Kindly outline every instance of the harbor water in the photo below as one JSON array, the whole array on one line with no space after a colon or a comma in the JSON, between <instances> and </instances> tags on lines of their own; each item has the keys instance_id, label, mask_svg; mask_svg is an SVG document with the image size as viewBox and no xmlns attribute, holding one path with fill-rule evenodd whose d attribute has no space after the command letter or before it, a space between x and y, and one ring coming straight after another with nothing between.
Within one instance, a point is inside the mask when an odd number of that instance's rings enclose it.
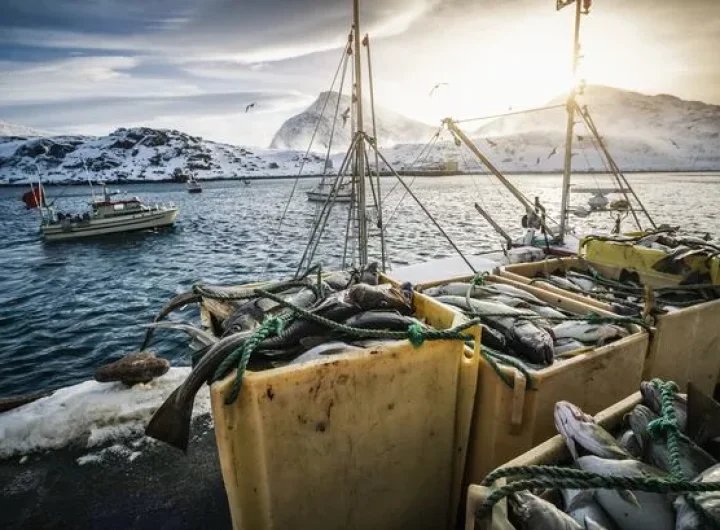
<instances>
[{"instance_id":1,"label":"harbor water","mask_svg":"<svg viewBox=\"0 0 720 530\"><path fill-rule=\"evenodd\" d=\"M97 366L138 349L144 328L167 299L199 282L234 283L294 273L312 225L316 206L306 201L305 192L317 183L313 180L300 180L293 199L287 203L293 180L268 181L203 183L203 194L189 195L184 185L166 183L114 186L126 193L142 197L147 203L174 202L181 209L175 226L170 229L62 243L43 243L38 232L38 211L26 210L19 198L25 188L0 188L0 397L61 387L89 379ZM416 178L412 189L465 254L475 254L500 248L501 239L474 209L476 201L515 236L520 234L521 209L499 183L485 175L440 178ZM720 236L717 219L720 196L720 174L635 174L627 177L658 224L665 223L692 231L709 231L714 238ZM383 211L390 264L395 267L453 255L453 250L409 196L396 207L404 193L392 178L383 178ZM337 204L314 261L329 269L342 265L348 212L347 206ZM537 195L551 214L559 209L561 177L557 175L511 176L511 180L532 200ZM88 187L48 187L48 195L59 210L74 212L84 211L89 197ZM190 365L186 337L160 331L153 349L176 365ZM593 230L609 231L615 221L605 213L570 221L580 234ZM607 177L589 175L574 177L573 184L584 187L609 187ZM588 195L573 195L573 204L586 206ZM277 230L285 205L289 204L281 230ZM374 243L370 254L379 258L379 247ZM632 220L627 218L622 227L632 229ZM374 223L371 235L379 232Z\"/></svg>"}]
</instances>

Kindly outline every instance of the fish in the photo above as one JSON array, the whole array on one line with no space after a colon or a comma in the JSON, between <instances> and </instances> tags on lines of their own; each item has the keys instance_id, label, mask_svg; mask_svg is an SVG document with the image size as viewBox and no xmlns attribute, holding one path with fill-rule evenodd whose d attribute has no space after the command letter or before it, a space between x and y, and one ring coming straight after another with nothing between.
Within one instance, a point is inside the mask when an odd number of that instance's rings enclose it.
<instances>
[{"instance_id":1,"label":"fish","mask_svg":"<svg viewBox=\"0 0 720 530\"><path fill-rule=\"evenodd\" d=\"M616 526L613 521L597 501L592 490L584 490L566 489L561 491L564 503L564 511L578 523L588 528L586 521L589 519L592 523L606 530L615 530ZM590 528L593 528L591 524Z\"/></svg>"},{"instance_id":2,"label":"fish","mask_svg":"<svg viewBox=\"0 0 720 530\"><path fill-rule=\"evenodd\" d=\"M359 283L347 289L346 299L351 303L355 304L363 310L380 309L395 310L407 315L412 314L412 291L405 290L389 285L372 285L365 283Z\"/></svg>"},{"instance_id":3,"label":"fish","mask_svg":"<svg viewBox=\"0 0 720 530\"><path fill-rule=\"evenodd\" d=\"M191 291L179 294L170 299L161 309L152 322L158 322L174 311L193 303L200 303L202 299L201 296ZM139 349L141 351L146 350L150 343L156 328L147 328L143 341Z\"/></svg>"},{"instance_id":4,"label":"fish","mask_svg":"<svg viewBox=\"0 0 720 530\"><path fill-rule=\"evenodd\" d=\"M640 389L642 397L643 403L646 406L656 414L661 414L661 396L659 391L651 381L643 381L640 385ZM676 392L673 396L673 406L678 426L682 432L686 432L687 428L687 396Z\"/></svg>"},{"instance_id":5,"label":"fish","mask_svg":"<svg viewBox=\"0 0 720 530\"><path fill-rule=\"evenodd\" d=\"M551 307L547 306L541 306L530 304L528 308L537 314L543 317L551 319L559 319L566 318L567 315Z\"/></svg>"},{"instance_id":6,"label":"fish","mask_svg":"<svg viewBox=\"0 0 720 530\"><path fill-rule=\"evenodd\" d=\"M179 330L184 332L204 346L208 346L214 344L218 339L209 333L197 327L188 324L177 322L164 322L155 322L147 325L148 327Z\"/></svg>"},{"instance_id":7,"label":"fish","mask_svg":"<svg viewBox=\"0 0 720 530\"><path fill-rule=\"evenodd\" d=\"M553 504L529 492L521 491L508 496L508 501L511 511L513 525L520 530L584 530L582 526L571 517L559 509Z\"/></svg>"},{"instance_id":8,"label":"fish","mask_svg":"<svg viewBox=\"0 0 720 530\"><path fill-rule=\"evenodd\" d=\"M572 338L584 343L594 343L600 345L604 344L613 339L625 337L630 333L623 327L613 324L595 324L582 321L565 321L552 327L550 331L555 339L568 338Z\"/></svg>"},{"instance_id":9,"label":"fish","mask_svg":"<svg viewBox=\"0 0 720 530\"><path fill-rule=\"evenodd\" d=\"M583 524L585 530L610 530L616 526L609 527L596 522L593 518L588 516L589 517L585 517Z\"/></svg>"},{"instance_id":10,"label":"fish","mask_svg":"<svg viewBox=\"0 0 720 530\"><path fill-rule=\"evenodd\" d=\"M365 348L352 345L342 341L329 341L314 347L306 351L288 363L290 365L295 365L317 360L325 359L331 356L344 353L365 351Z\"/></svg>"},{"instance_id":11,"label":"fish","mask_svg":"<svg viewBox=\"0 0 720 530\"><path fill-rule=\"evenodd\" d=\"M127 386L131 386L140 383L147 383L155 378L167 373L170 367L170 363L165 359L156 357L155 353L146 350L127 354L120 359L97 368L94 376L96 381L101 382L107 382L120 381Z\"/></svg>"},{"instance_id":12,"label":"fish","mask_svg":"<svg viewBox=\"0 0 720 530\"><path fill-rule=\"evenodd\" d=\"M578 407L566 401L558 401L554 409L554 418L556 429L563 437L570 453L576 461L580 456L580 448L584 453L604 458L613 459L627 459L633 457L616 442L615 438L602 427L596 423L593 417L585 413Z\"/></svg>"},{"instance_id":13,"label":"fish","mask_svg":"<svg viewBox=\"0 0 720 530\"><path fill-rule=\"evenodd\" d=\"M693 382L688 383L687 404L687 434L692 439L700 446L707 450L714 458L720 458L720 404L711 397L704 394Z\"/></svg>"},{"instance_id":14,"label":"fish","mask_svg":"<svg viewBox=\"0 0 720 530\"><path fill-rule=\"evenodd\" d=\"M195 395L198 391L213 375L227 355L242 345L253 332L247 331L223 338L213 345L200 359L184 382L174 390L153 415L145 430L145 435L169 444L186 452L190 434L190 426Z\"/></svg>"},{"instance_id":15,"label":"fish","mask_svg":"<svg viewBox=\"0 0 720 530\"><path fill-rule=\"evenodd\" d=\"M671 472L671 461L667 442L665 437L653 438L648 430L648 423L659 417L645 405L637 405L628 416L627 420L641 447L644 456L643 460L667 472ZM687 437L679 437L678 442L681 469L684 477L688 478L696 476L706 469L716 464L716 460Z\"/></svg>"},{"instance_id":16,"label":"fish","mask_svg":"<svg viewBox=\"0 0 720 530\"><path fill-rule=\"evenodd\" d=\"M582 275L568 271L566 275L566 279L572 283L579 289L588 292L592 292L596 290L597 286L595 282L588 278Z\"/></svg>"},{"instance_id":17,"label":"fish","mask_svg":"<svg viewBox=\"0 0 720 530\"><path fill-rule=\"evenodd\" d=\"M674 504L677 515L675 525L675 530L711 530L705 525L703 525L696 511L688 505L685 495L680 495L675 499ZM695 501L709 518L713 520L716 528L720 527L720 491L713 491L711 492L697 493L693 495ZM720 481L720 463L705 470L692 480L698 482L716 482Z\"/></svg>"},{"instance_id":18,"label":"fish","mask_svg":"<svg viewBox=\"0 0 720 530\"><path fill-rule=\"evenodd\" d=\"M619 446L623 448L627 452L635 458L638 459L642 456L642 449L632 429L628 429L620 435L617 440Z\"/></svg>"},{"instance_id":19,"label":"fish","mask_svg":"<svg viewBox=\"0 0 720 530\"><path fill-rule=\"evenodd\" d=\"M533 311L509 307L505 305L482 300L469 299L457 296L442 296L435 298L440 302L458 307L484 319L487 325L502 333L506 341L506 345L518 354L524 357L532 363L546 365L552 364L554 355L554 349L552 336L546 330L539 327L534 323L523 318L536 316Z\"/></svg>"},{"instance_id":20,"label":"fish","mask_svg":"<svg viewBox=\"0 0 720 530\"><path fill-rule=\"evenodd\" d=\"M420 321L411 317L405 316L396 311L380 311L376 310L363 312L346 319L343 323L353 328L401 331L407 330L410 325Z\"/></svg>"},{"instance_id":21,"label":"fish","mask_svg":"<svg viewBox=\"0 0 720 530\"><path fill-rule=\"evenodd\" d=\"M457 282L453 282L428 288L421 290L422 294L433 297L442 296L464 296L468 295L472 298L479 297L483 297L483 293L488 293L487 289L482 291L481 286L469 283Z\"/></svg>"},{"instance_id":22,"label":"fish","mask_svg":"<svg viewBox=\"0 0 720 530\"><path fill-rule=\"evenodd\" d=\"M598 502L615 523L619 530L674 530L675 522L675 515L670 500L666 495L639 491L621 491L609 489L597 489L593 491ZM654 467L632 459L619 460L602 458L595 456L583 456L576 460L577 465L583 470L607 476L634 477L651 477L666 478L666 474Z\"/></svg>"},{"instance_id":23,"label":"fish","mask_svg":"<svg viewBox=\"0 0 720 530\"><path fill-rule=\"evenodd\" d=\"M567 353L574 352L580 350L586 350L589 348L584 344L574 339L570 338L562 338L555 341L554 346L554 351L556 357L563 355Z\"/></svg>"},{"instance_id":24,"label":"fish","mask_svg":"<svg viewBox=\"0 0 720 530\"><path fill-rule=\"evenodd\" d=\"M580 288L576 284L569 280L565 278L558 276L554 275L551 275L544 277L544 280L554 286L571 291L576 291Z\"/></svg>"}]
</instances>

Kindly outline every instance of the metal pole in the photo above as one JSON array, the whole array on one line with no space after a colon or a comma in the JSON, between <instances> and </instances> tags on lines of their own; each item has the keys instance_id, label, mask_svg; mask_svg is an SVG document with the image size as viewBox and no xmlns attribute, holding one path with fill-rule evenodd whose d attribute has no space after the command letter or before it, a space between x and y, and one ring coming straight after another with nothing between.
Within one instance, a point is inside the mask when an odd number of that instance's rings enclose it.
<instances>
[{"instance_id":1,"label":"metal pole","mask_svg":"<svg viewBox=\"0 0 720 530\"><path fill-rule=\"evenodd\" d=\"M386 272L386 248L383 225L382 208L382 200L379 171L380 167L377 152L375 152L376 187L377 193L377 200L376 204L378 220L377 223L380 230L381 256L381 270ZM373 134L373 139L377 145L377 132L375 111L374 98L374 92L371 57L369 37L366 33L362 43L366 46L367 56L368 74L370 97L371 111Z\"/></svg>"},{"instance_id":2,"label":"metal pole","mask_svg":"<svg viewBox=\"0 0 720 530\"><path fill-rule=\"evenodd\" d=\"M356 96L356 135L358 135L358 141L356 145L357 191L358 223L358 243L359 265L363 268L367 263L367 230L365 184L364 134L362 103L362 86L360 26L359 21L359 0L353 0L354 49Z\"/></svg>"},{"instance_id":3,"label":"metal pole","mask_svg":"<svg viewBox=\"0 0 720 530\"><path fill-rule=\"evenodd\" d=\"M451 119L447 118L444 121L450 131L460 139L470 150L513 195L524 207L529 215L535 213L534 207L524 196L483 154L477 147ZM547 225L542 224L546 231L552 236L554 235Z\"/></svg>"},{"instance_id":4,"label":"metal pole","mask_svg":"<svg viewBox=\"0 0 720 530\"><path fill-rule=\"evenodd\" d=\"M559 238L560 242L564 242L564 236L567 230L567 222L568 214L572 156L572 148L574 121L576 90L575 80L579 58L579 43L581 8L581 0L575 0L575 21L573 47L572 74L572 86L568 95L566 105L567 115L565 151L561 203Z\"/></svg>"}]
</instances>

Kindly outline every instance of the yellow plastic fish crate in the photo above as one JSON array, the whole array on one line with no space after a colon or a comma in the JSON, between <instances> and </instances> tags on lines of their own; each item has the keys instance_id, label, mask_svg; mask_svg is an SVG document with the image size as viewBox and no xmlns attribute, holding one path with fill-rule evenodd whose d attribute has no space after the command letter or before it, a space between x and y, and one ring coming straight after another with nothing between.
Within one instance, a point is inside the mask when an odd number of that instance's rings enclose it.
<instances>
[{"instance_id":1,"label":"yellow plastic fish crate","mask_svg":"<svg viewBox=\"0 0 720 530\"><path fill-rule=\"evenodd\" d=\"M220 462L234 528L240 530L311 528L324 529L437 529L454 527L461 500L461 486L477 380L479 352L456 340L429 340L416 349L407 340L360 352L332 356L325 360L247 373L237 402L227 406L223 400L232 383L235 373L211 386L211 399ZM415 314L437 328L452 326L457 316L428 297L416 296ZM469 330L479 346L479 326Z\"/></svg>"},{"instance_id":2,"label":"yellow plastic fish crate","mask_svg":"<svg viewBox=\"0 0 720 530\"><path fill-rule=\"evenodd\" d=\"M713 300L656 316L643 372L643 380L649 380L655 377L675 381L683 390L692 380L705 394L712 395L719 379L720 369L720 300ZM577 258L563 258L501 267L500 275L521 283L528 284L537 276L572 269L587 270L588 260ZM609 311L613 311L610 305L578 293L572 293L563 289L542 283L535 286L536 289L541 289L584 302L592 306ZM616 279L620 277L621 267L602 266L593 262L589 263L606 277Z\"/></svg>"},{"instance_id":3,"label":"yellow plastic fish crate","mask_svg":"<svg viewBox=\"0 0 720 530\"><path fill-rule=\"evenodd\" d=\"M490 493L492 489L479 485L480 481L469 486L467 493L465 525L465 530L515 530L508 519L506 500L498 502L489 516L477 522L475 515ZM513 467L535 465L554 465L570 462L571 458L563 438L559 434L523 454L505 463L501 467ZM611 432L621 425L625 414L629 413L642 400L639 391L601 411L595 417L596 422ZM499 479L496 484L505 485L505 479Z\"/></svg>"},{"instance_id":4,"label":"yellow plastic fish crate","mask_svg":"<svg viewBox=\"0 0 720 530\"><path fill-rule=\"evenodd\" d=\"M512 389L507 386L484 359L480 359L478 383L468 455L466 482L477 483L492 469L553 436L555 432L553 417L554 406L557 401L567 400L576 404L589 414L594 414L620 400L639 387L648 343L648 334L636 327L631 335L609 344L586 351L566 360L556 362L551 366L532 372L534 388L530 389L524 376L515 368L501 367L502 371L515 382ZM517 283L499 276L489 276L484 279L488 283L506 283L530 292L553 307L584 315L590 313L611 314L603 310L561 295ZM416 286L419 290L453 281L470 281L471 277L461 277Z\"/></svg>"},{"instance_id":5,"label":"yellow plastic fish crate","mask_svg":"<svg viewBox=\"0 0 720 530\"><path fill-rule=\"evenodd\" d=\"M683 278L679 275L662 273L655 270L652 266L668 255L664 251L621 242L596 240L589 237L583 240L580 245L582 256L594 264L629 270L637 273L643 283L652 287L675 284L679 283ZM720 284L720 259L716 256L708 261L705 257L691 256L685 260L693 270L709 273L713 284Z\"/></svg>"}]
</instances>

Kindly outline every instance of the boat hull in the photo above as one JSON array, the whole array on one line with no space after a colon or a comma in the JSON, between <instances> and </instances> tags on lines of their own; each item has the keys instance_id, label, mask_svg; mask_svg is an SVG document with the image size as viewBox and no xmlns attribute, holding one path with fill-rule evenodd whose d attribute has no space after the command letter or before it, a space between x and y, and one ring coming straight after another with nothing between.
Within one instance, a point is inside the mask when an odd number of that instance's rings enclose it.
<instances>
[{"instance_id":1,"label":"boat hull","mask_svg":"<svg viewBox=\"0 0 720 530\"><path fill-rule=\"evenodd\" d=\"M308 201L313 202L326 202L330 196L329 193L313 191L306 192ZM335 202L347 203L351 202L352 198L351 194L346 194L338 193L334 198Z\"/></svg>"},{"instance_id":2,"label":"boat hull","mask_svg":"<svg viewBox=\"0 0 720 530\"><path fill-rule=\"evenodd\" d=\"M125 216L117 218L94 219L85 223L71 223L65 226L59 224L42 226L41 231L45 241L59 241L90 237L94 237L112 234L158 228L173 225L178 212L177 208L166 209Z\"/></svg>"},{"instance_id":3,"label":"boat hull","mask_svg":"<svg viewBox=\"0 0 720 530\"><path fill-rule=\"evenodd\" d=\"M195 194L202 193L202 188L189 188L188 191L191 194Z\"/></svg>"}]
</instances>

